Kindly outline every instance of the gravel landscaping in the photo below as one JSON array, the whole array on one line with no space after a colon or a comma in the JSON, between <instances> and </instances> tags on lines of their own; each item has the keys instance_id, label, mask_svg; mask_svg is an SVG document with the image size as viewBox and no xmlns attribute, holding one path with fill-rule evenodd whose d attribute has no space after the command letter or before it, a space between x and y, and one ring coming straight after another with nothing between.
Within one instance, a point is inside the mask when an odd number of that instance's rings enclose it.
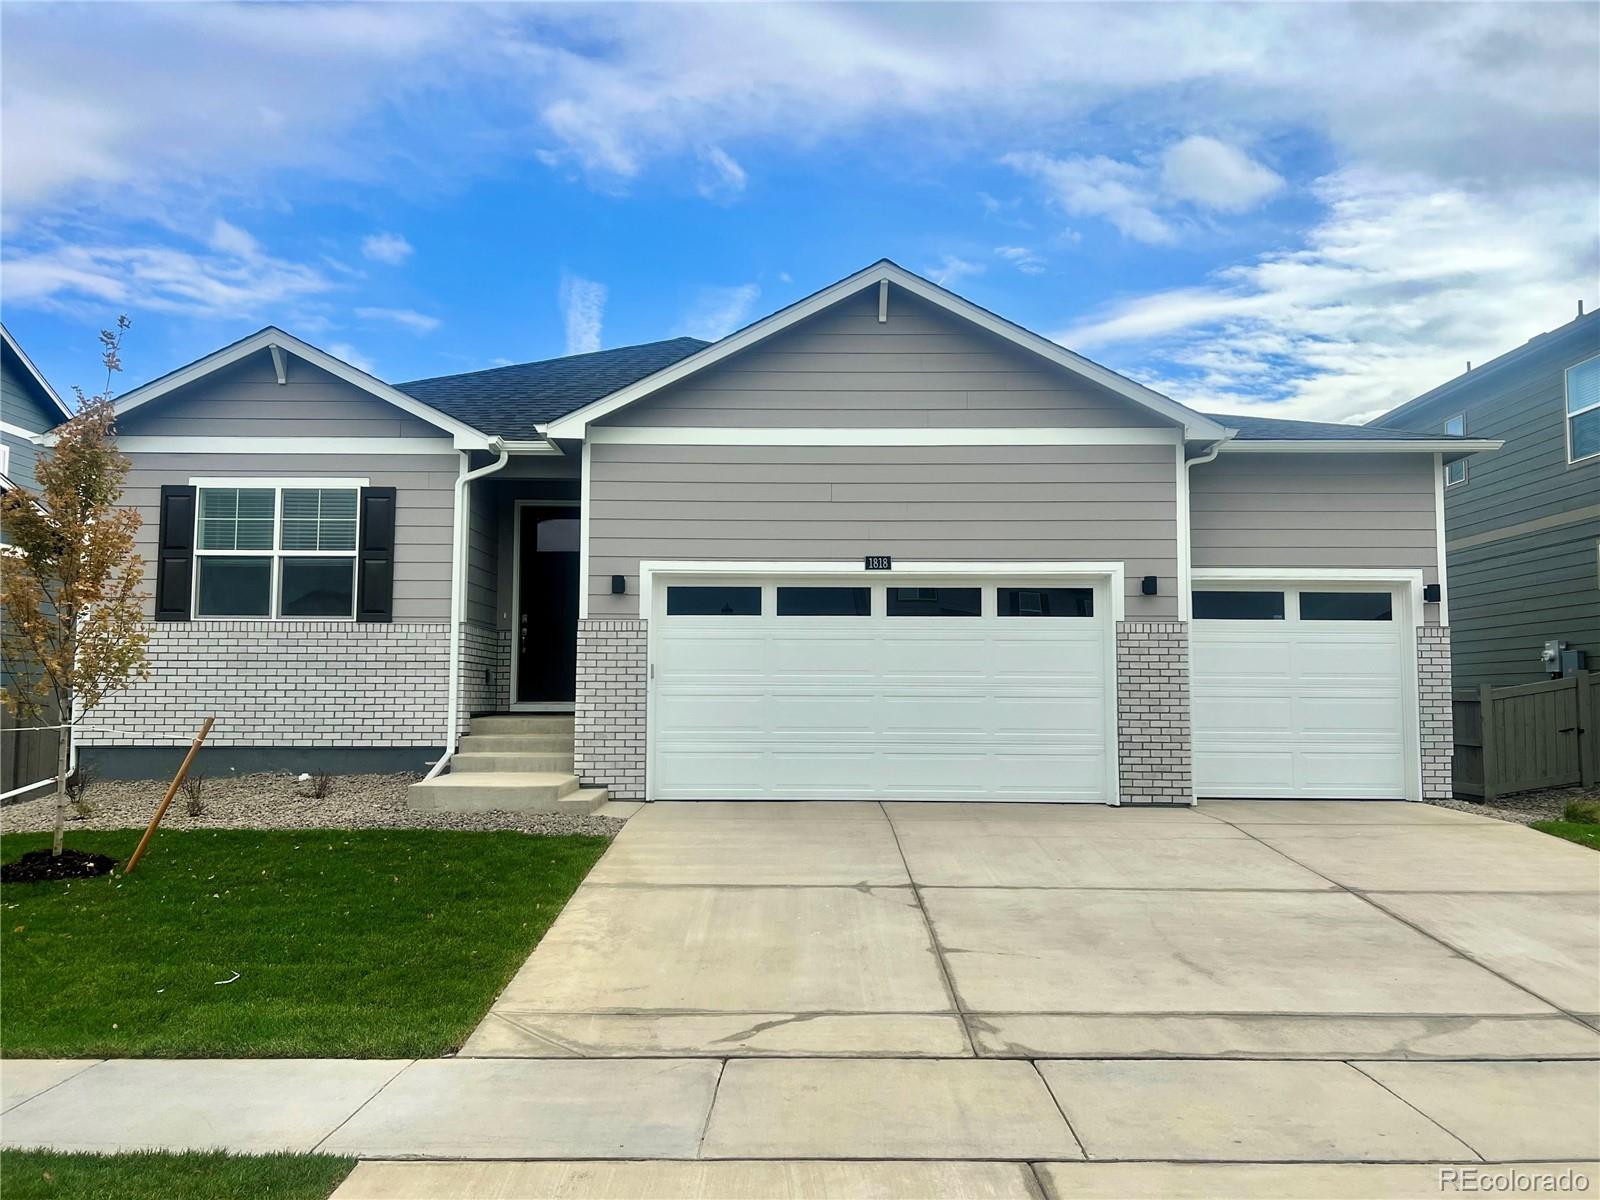
<instances>
[{"instance_id":1,"label":"gravel landscaping","mask_svg":"<svg viewBox=\"0 0 1600 1200\"><path fill-rule=\"evenodd\" d=\"M308 796L314 784L287 773L265 773L205 779L200 792L201 816L191 816L187 810L188 797L180 791L163 820L162 828L187 829L358 829L391 828L523 832L531 834L613 836L623 828L623 820L593 815L492 812L467 814L414 812L406 807L406 788L419 777L413 774L332 776L324 799ZM146 825L161 799L169 780L95 780L85 794L89 815L81 818L69 813L68 829L110 830ZM54 795L0 808L0 833L40 831L53 827Z\"/></svg>"},{"instance_id":2,"label":"gravel landscaping","mask_svg":"<svg viewBox=\"0 0 1600 1200\"><path fill-rule=\"evenodd\" d=\"M1431 801L1440 806L1495 819L1521 824L1560 819L1567 804L1579 800L1600 801L1600 789L1586 788L1580 786L1533 792L1499 798L1490 804L1459 799Z\"/></svg>"}]
</instances>

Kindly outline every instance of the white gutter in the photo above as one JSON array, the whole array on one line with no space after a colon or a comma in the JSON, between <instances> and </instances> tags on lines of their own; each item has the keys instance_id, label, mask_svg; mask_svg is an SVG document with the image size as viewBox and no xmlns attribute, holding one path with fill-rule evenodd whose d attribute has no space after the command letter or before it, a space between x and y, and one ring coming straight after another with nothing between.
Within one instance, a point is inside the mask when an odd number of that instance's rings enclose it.
<instances>
[{"instance_id":1,"label":"white gutter","mask_svg":"<svg viewBox=\"0 0 1600 1200\"><path fill-rule=\"evenodd\" d=\"M452 541L452 581L450 611L449 678L446 736L443 754L432 766L424 779L432 779L441 773L453 757L456 748L459 711L461 647L461 627L465 603L467 529L470 515L467 500L467 487L472 481L499 471L510 461L510 451L500 438L490 439L489 448L497 454L496 461L473 471L465 470L469 457L469 451L461 451L461 470L455 485L455 517Z\"/></svg>"}]
</instances>

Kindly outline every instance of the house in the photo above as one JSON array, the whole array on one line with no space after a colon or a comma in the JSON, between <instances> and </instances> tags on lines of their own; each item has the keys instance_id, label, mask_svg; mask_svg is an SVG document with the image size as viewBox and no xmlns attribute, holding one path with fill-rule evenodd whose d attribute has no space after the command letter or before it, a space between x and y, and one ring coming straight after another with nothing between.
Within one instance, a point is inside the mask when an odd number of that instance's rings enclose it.
<instances>
[{"instance_id":1,"label":"house","mask_svg":"<svg viewBox=\"0 0 1600 1200\"><path fill-rule=\"evenodd\" d=\"M216 714L211 768L435 769L412 793L421 805L592 804L606 793L622 799L947 799L1178 803L1214 796L1422 798L1449 794L1451 752L1446 607L1441 600L1441 467L1497 445L1491 439L1200 414L883 260L710 345L687 338L398 385L383 382L274 327L123 395L118 426L153 579L150 682L103 705L85 750L112 772L168 770L205 714Z\"/></svg>"},{"instance_id":2,"label":"house","mask_svg":"<svg viewBox=\"0 0 1600 1200\"><path fill-rule=\"evenodd\" d=\"M1444 468L1444 499L1453 673L1456 688L1534 683L1556 673L1540 658L1548 642L1562 642L1586 654L1590 670L1600 670L1600 313L1580 316L1412 400L1371 423L1371 429L1453 434L1504 441L1503 451L1481 459L1459 459Z\"/></svg>"},{"instance_id":3,"label":"house","mask_svg":"<svg viewBox=\"0 0 1600 1200\"><path fill-rule=\"evenodd\" d=\"M34 469L39 447L35 439L70 418L70 410L6 328L0 324L0 493L19 485L31 490L37 487ZM0 707L0 799L21 800L37 788L54 781L58 735L53 731L29 727ZM0 688L8 685L10 675L0 663ZM5 544L5 530L0 526L0 546Z\"/></svg>"}]
</instances>

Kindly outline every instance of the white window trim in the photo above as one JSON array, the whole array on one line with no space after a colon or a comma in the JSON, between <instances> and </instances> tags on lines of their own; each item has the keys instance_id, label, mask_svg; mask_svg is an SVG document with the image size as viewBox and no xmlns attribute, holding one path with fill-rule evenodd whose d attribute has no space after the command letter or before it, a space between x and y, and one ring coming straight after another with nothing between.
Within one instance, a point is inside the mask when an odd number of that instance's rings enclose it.
<instances>
[{"instance_id":1,"label":"white window trim","mask_svg":"<svg viewBox=\"0 0 1600 1200\"><path fill-rule=\"evenodd\" d=\"M1600 355L1596 355L1574 364L1566 369L1563 374L1562 404L1564 433L1568 466L1600 460L1600 451L1578 458L1573 458L1572 432L1572 423L1574 418L1600 409L1600 400L1574 413L1569 408L1569 382L1571 372L1590 363L1600 362Z\"/></svg>"},{"instance_id":2,"label":"white window trim","mask_svg":"<svg viewBox=\"0 0 1600 1200\"><path fill-rule=\"evenodd\" d=\"M1467 459L1463 457L1443 465L1445 484L1446 488L1462 486L1468 482L1469 470ZM1467 433L1466 413L1462 412L1447 418L1444 423L1444 432L1449 436L1465 437ZM1461 429L1460 434L1451 434L1449 427L1452 421L1460 421ZM1456 466L1460 466L1460 479L1451 479L1451 473Z\"/></svg>"},{"instance_id":3,"label":"white window trim","mask_svg":"<svg viewBox=\"0 0 1600 1200\"><path fill-rule=\"evenodd\" d=\"M360 551L359 544L360 519L359 492L370 484L367 479L339 478L231 477L227 478L191 477L188 482L197 489L193 539L195 567L191 584L190 620L202 622L229 621L306 621L324 623L351 623L355 621L358 602L356 573ZM349 551L285 550L282 545L284 491L304 488L357 491L357 546ZM237 489L274 490L274 547L266 550L205 550L201 548L199 491L203 489ZM352 591L350 616L284 616L280 615L282 559L286 557L303 558L346 558L351 562ZM271 559L269 578L269 613L264 615L204 615L199 612L200 560L204 558L239 558L244 557Z\"/></svg>"},{"instance_id":4,"label":"white window trim","mask_svg":"<svg viewBox=\"0 0 1600 1200\"><path fill-rule=\"evenodd\" d=\"M10 446L0 443L0 475L4 475L9 476L10 470L10 462L11 450Z\"/></svg>"}]
</instances>

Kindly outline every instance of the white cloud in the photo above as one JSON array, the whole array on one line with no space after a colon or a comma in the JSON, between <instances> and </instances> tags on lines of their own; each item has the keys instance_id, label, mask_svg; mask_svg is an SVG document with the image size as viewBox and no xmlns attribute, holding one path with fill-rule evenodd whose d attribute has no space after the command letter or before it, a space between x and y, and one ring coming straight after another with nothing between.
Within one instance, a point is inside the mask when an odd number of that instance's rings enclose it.
<instances>
[{"instance_id":1,"label":"white cloud","mask_svg":"<svg viewBox=\"0 0 1600 1200\"><path fill-rule=\"evenodd\" d=\"M1031 249L1019 246L1001 246L994 249L995 255L1008 262L1019 271L1026 274L1041 274L1047 269L1047 262L1043 257Z\"/></svg>"},{"instance_id":2,"label":"white cloud","mask_svg":"<svg viewBox=\"0 0 1600 1200\"><path fill-rule=\"evenodd\" d=\"M1238 148L1207 136L1193 135L1167 147L1162 156L1161 179L1163 190L1169 195L1207 208L1233 213L1251 209L1282 188L1285 182L1276 172L1253 160Z\"/></svg>"},{"instance_id":3,"label":"white cloud","mask_svg":"<svg viewBox=\"0 0 1600 1200\"><path fill-rule=\"evenodd\" d=\"M710 341L716 341L748 323L755 303L760 295L760 288L755 282L741 285L724 287L707 287L700 290L684 322L683 331L688 335Z\"/></svg>"},{"instance_id":4,"label":"white cloud","mask_svg":"<svg viewBox=\"0 0 1600 1200\"><path fill-rule=\"evenodd\" d=\"M357 318L370 321L391 323L418 333L431 333L442 324L438 318L410 309L379 307L357 307L354 311Z\"/></svg>"},{"instance_id":5,"label":"white cloud","mask_svg":"<svg viewBox=\"0 0 1600 1200\"><path fill-rule=\"evenodd\" d=\"M379 376L373 361L349 343L337 342L328 345L326 349L329 354L371 375Z\"/></svg>"},{"instance_id":6,"label":"white cloud","mask_svg":"<svg viewBox=\"0 0 1600 1200\"><path fill-rule=\"evenodd\" d=\"M367 236L362 243L362 253L367 259L390 265L399 265L412 255L414 248L402 235L390 232L380 232Z\"/></svg>"},{"instance_id":7,"label":"white cloud","mask_svg":"<svg viewBox=\"0 0 1600 1200\"><path fill-rule=\"evenodd\" d=\"M923 268L923 273L934 282L948 288L954 288L962 279L982 274L986 268L983 264L971 261L952 254L945 254L938 263Z\"/></svg>"},{"instance_id":8,"label":"white cloud","mask_svg":"<svg viewBox=\"0 0 1600 1200\"><path fill-rule=\"evenodd\" d=\"M724 202L734 199L745 190L748 180L747 172L735 159L719 147L711 146L701 152L700 158L704 169L696 190L705 198Z\"/></svg>"},{"instance_id":9,"label":"white cloud","mask_svg":"<svg viewBox=\"0 0 1600 1200\"><path fill-rule=\"evenodd\" d=\"M1056 158L1035 151L1003 155L1002 162L1046 185L1050 199L1069 215L1103 217L1128 238L1151 244L1167 244L1177 240L1173 228L1154 210L1159 199L1144 168L1104 156Z\"/></svg>"},{"instance_id":10,"label":"white cloud","mask_svg":"<svg viewBox=\"0 0 1600 1200\"><path fill-rule=\"evenodd\" d=\"M1417 179L1342 172L1321 180L1315 190L1326 212L1298 248L1273 252L1220 272L1204 284L1131 297L1060 333L1057 340L1079 351L1113 350L1117 363L1185 403L1230 411L1329 420L1366 420L1458 374L1467 360L1483 362L1570 318L1576 298L1592 295L1600 265L1600 214L1592 186L1531 186L1501 201Z\"/></svg>"},{"instance_id":11,"label":"white cloud","mask_svg":"<svg viewBox=\"0 0 1600 1200\"><path fill-rule=\"evenodd\" d=\"M115 303L129 308L195 316L251 317L333 289L332 281L314 268L267 255L257 247L248 256L238 253L239 243L225 232L220 241L228 250L206 253L153 244L132 245L56 242L30 249L12 246L3 266L3 284L6 303L37 307L62 307L81 300ZM220 242L213 230L212 243Z\"/></svg>"},{"instance_id":12,"label":"white cloud","mask_svg":"<svg viewBox=\"0 0 1600 1200\"><path fill-rule=\"evenodd\" d=\"M598 351L601 347L603 313L608 294L605 285L574 275L563 273L558 294L558 298L564 321L566 353L570 355Z\"/></svg>"},{"instance_id":13,"label":"white cloud","mask_svg":"<svg viewBox=\"0 0 1600 1200\"><path fill-rule=\"evenodd\" d=\"M221 254L244 258L254 257L261 252L261 247L254 237L247 232L218 217L214 224L207 244L214 250Z\"/></svg>"}]
</instances>

